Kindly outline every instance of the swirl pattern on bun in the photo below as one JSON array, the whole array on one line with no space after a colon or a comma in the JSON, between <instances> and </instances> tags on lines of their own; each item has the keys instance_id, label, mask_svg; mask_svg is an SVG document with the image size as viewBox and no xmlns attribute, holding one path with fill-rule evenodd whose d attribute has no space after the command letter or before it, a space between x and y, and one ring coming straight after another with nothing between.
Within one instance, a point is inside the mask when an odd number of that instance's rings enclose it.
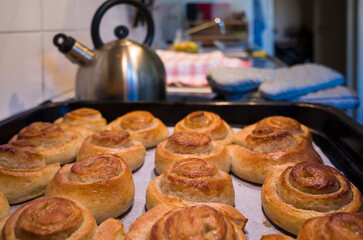
<instances>
[{"instance_id":1,"label":"swirl pattern on bun","mask_svg":"<svg viewBox=\"0 0 363 240\"><path fill-rule=\"evenodd\" d=\"M304 137L307 141L311 143L312 141L312 136L310 131L308 127L300 123L294 119L289 117L281 116L271 116L263 119L254 124L256 128L260 127L265 126L271 127L279 130L291 132L289 133L294 134L298 134Z\"/></svg>"},{"instance_id":2,"label":"swirl pattern on bun","mask_svg":"<svg viewBox=\"0 0 363 240\"><path fill-rule=\"evenodd\" d=\"M123 130L127 131L130 135L132 139L142 142L145 147L148 148L154 147L169 136L169 132L166 126L162 123L160 119L154 117L150 112L146 111L132 111L116 119L107 125L105 129L110 130Z\"/></svg>"},{"instance_id":3,"label":"swirl pattern on bun","mask_svg":"<svg viewBox=\"0 0 363 240\"><path fill-rule=\"evenodd\" d=\"M58 163L63 164L71 162L75 160L76 154L84 140L78 132L70 130L72 129L70 125L55 124L44 122L35 122L24 128L16 135L9 141L22 140L26 140L36 146L39 153L45 157L46 164Z\"/></svg>"},{"instance_id":4,"label":"swirl pattern on bun","mask_svg":"<svg viewBox=\"0 0 363 240\"><path fill-rule=\"evenodd\" d=\"M255 125L245 127L235 135L235 144L228 146L231 156L231 169L234 174L243 179L256 183L262 184L268 175L281 167L290 166L303 161L308 161L318 163L323 163L321 158L308 141L299 134L292 134L291 131L288 131L274 127L255 124Z\"/></svg>"},{"instance_id":5,"label":"swirl pattern on bun","mask_svg":"<svg viewBox=\"0 0 363 240\"><path fill-rule=\"evenodd\" d=\"M351 240L356 240L363 239L363 213L344 213L340 212L338 213L333 213L325 216L312 218L305 221L300 230L298 235L297 240L317 240L328 239Z\"/></svg>"},{"instance_id":6,"label":"swirl pattern on bun","mask_svg":"<svg viewBox=\"0 0 363 240\"><path fill-rule=\"evenodd\" d=\"M130 230L126 235L125 240L144 239L156 240L167 239L183 239L188 236L191 239L241 239L245 240L246 238L241 228L240 228L223 214L214 208L204 205L200 205L188 207L177 208L170 210L162 205L158 205L158 206L150 210L140 217L130 226Z\"/></svg>"},{"instance_id":7,"label":"swirl pattern on bun","mask_svg":"<svg viewBox=\"0 0 363 240\"><path fill-rule=\"evenodd\" d=\"M70 123L85 126L94 130L98 132L102 130L107 125L107 121L106 120L99 111L91 108L80 108L74 110L67 113L62 117L57 119L54 123Z\"/></svg>"},{"instance_id":8,"label":"swirl pattern on bun","mask_svg":"<svg viewBox=\"0 0 363 240\"><path fill-rule=\"evenodd\" d=\"M188 159L183 159L176 162L164 171L164 173L157 177L149 183L146 195L146 205L149 210L159 204L168 204L168 202L176 202L187 205L190 202L215 202L232 205L234 204L234 200L235 194L231 176L227 173L218 169L213 165L201 159L193 158Z\"/></svg>"},{"instance_id":9,"label":"swirl pattern on bun","mask_svg":"<svg viewBox=\"0 0 363 240\"><path fill-rule=\"evenodd\" d=\"M232 129L225 121L220 118L220 116L214 113L206 111L197 111L189 114L175 125L174 132L189 131L196 132L207 135L214 141L217 143L225 145L232 143L233 139L234 133Z\"/></svg>"},{"instance_id":10,"label":"swirl pattern on bun","mask_svg":"<svg viewBox=\"0 0 363 240\"><path fill-rule=\"evenodd\" d=\"M134 171L140 167L144 161L146 153L145 147L143 145L140 141L132 140L129 133L123 130L117 130L113 131L109 130L102 130L102 131L91 136L87 138L83 143L77 155L77 160L83 159L88 156L102 154L115 154L122 158L129 166L132 171Z\"/></svg>"},{"instance_id":11,"label":"swirl pattern on bun","mask_svg":"<svg viewBox=\"0 0 363 240\"><path fill-rule=\"evenodd\" d=\"M270 220L282 228L291 233L297 235L301 226L305 220L314 217L322 216L334 212L346 212L350 213L359 211L362 205L362 197L359 191L344 175L334 168L316 163L303 162L295 165L278 170L268 176L263 185L261 194L262 204L265 213Z\"/></svg>"},{"instance_id":12,"label":"swirl pattern on bun","mask_svg":"<svg viewBox=\"0 0 363 240\"><path fill-rule=\"evenodd\" d=\"M0 146L0 191L4 193L10 204L15 204L43 195L48 184L60 167L59 163L56 163L47 165L43 156L37 152L36 146L26 140L19 140Z\"/></svg>"},{"instance_id":13,"label":"swirl pattern on bun","mask_svg":"<svg viewBox=\"0 0 363 240\"><path fill-rule=\"evenodd\" d=\"M108 154L103 155L95 155L84 158L72 164L68 164L62 167L56 174L47 187L46 192L46 196L50 196L63 197L78 201L85 206L92 212L96 219L97 223L102 222L108 218L117 217L128 210L134 200L135 189L131 171L127 164L121 158L116 155Z\"/></svg>"},{"instance_id":14,"label":"swirl pattern on bun","mask_svg":"<svg viewBox=\"0 0 363 240\"><path fill-rule=\"evenodd\" d=\"M158 145L155 152L155 167L158 173L163 173L167 167L171 166L174 163L179 160L189 158L199 158L205 160L205 161L214 165L219 169L228 173L230 169L230 157L228 151L226 147L220 144L216 144L211 138L206 135L195 132L176 132L178 133L173 133L170 137L159 144Z\"/></svg>"},{"instance_id":15,"label":"swirl pattern on bun","mask_svg":"<svg viewBox=\"0 0 363 240\"><path fill-rule=\"evenodd\" d=\"M3 239L67 239L71 240L76 239L91 239L92 236L97 226L94 218L89 210L77 202L63 198L40 198L27 203L18 208L6 221L2 229L2 235Z\"/></svg>"}]
</instances>

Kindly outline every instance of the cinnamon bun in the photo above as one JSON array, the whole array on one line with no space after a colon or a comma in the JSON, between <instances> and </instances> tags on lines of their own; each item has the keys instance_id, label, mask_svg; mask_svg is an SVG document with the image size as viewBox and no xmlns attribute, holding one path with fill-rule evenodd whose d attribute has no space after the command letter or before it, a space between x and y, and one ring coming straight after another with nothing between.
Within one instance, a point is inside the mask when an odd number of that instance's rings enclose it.
<instances>
[{"instance_id":1,"label":"cinnamon bun","mask_svg":"<svg viewBox=\"0 0 363 240\"><path fill-rule=\"evenodd\" d=\"M86 139L83 143L77 155L77 160L83 159L88 156L102 154L115 154L122 158L128 165L133 172L140 167L143 163L145 158L146 152L145 148L140 141L132 140L129 133L125 131L121 130L117 130L113 131L109 130L102 130L102 131L91 136Z\"/></svg>"},{"instance_id":2,"label":"cinnamon bun","mask_svg":"<svg viewBox=\"0 0 363 240\"><path fill-rule=\"evenodd\" d=\"M19 239L23 240L38 239L66 239L70 240L81 239L91 239L97 226L94 218L89 210L82 205L69 199L61 198L40 198L27 203L18 208L6 221L1 231L2 239Z\"/></svg>"},{"instance_id":3,"label":"cinnamon bun","mask_svg":"<svg viewBox=\"0 0 363 240\"><path fill-rule=\"evenodd\" d=\"M107 125L105 129L110 130L123 130L127 131L130 135L132 139L142 142L145 147L148 148L154 147L169 136L169 132L167 128L164 124L160 119L154 117L150 112L146 111L132 111L116 119Z\"/></svg>"},{"instance_id":4,"label":"cinnamon bun","mask_svg":"<svg viewBox=\"0 0 363 240\"><path fill-rule=\"evenodd\" d=\"M61 168L47 186L46 192L45 196L65 197L79 202L88 208L95 217L98 223L102 222L107 219L117 217L128 210L132 203L134 198L135 189L131 171L127 164L117 155L109 154L103 155L95 155L84 158L72 164L67 164Z\"/></svg>"},{"instance_id":5,"label":"cinnamon bun","mask_svg":"<svg viewBox=\"0 0 363 240\"><path fill-rule=\"evenodd\" d=\"M193 158L179 160L164 171L164 173L152 180L147 187L146 198L146 205L149 210L159 204L168 204L168 202L177 202L181 204L186 205L191 202L215 202L232 205L234 204L234 200L235 194L231 176L227 173L218 169L213 165L201 159Z\"/></svg>"},{"instance_id":6,"label":"cinnamon bun","mask_svg":"<svg viewBox=\"0 0 363 240\"><path fill-rule=\"evenodd\" d=\"M327 239L352 240L359 240L363 239L363 213L347 213L339 212L337 213L333 213L325 216L312 218L305 221L300 230L298 235L297 240L323 240Z\"/></svg>"},{"instance_id":7,"label":"cinnamon bun","mask_svg":"<svg viewBox=\"0 0 363 240\"><path fill-rule=\"evenodd\" d=\"M200 205L188 207L177 208L170 210L162 205L158 205L158 206L150 210L136 220L130 227L129 231L126 235L125 240L142 239L158 240L165 239L237 239L246 239L246 238L241 228L240 228L219 211L211 207L203 205Z\"/></svg>"},{"instance_id":8,"label":"cinnamon bun","mask_svg":"<svg viewBox=\"0 0 363 240\"><path fill-rule=\"evenodd\" d=\"M219 169L226 172L230 172L230 157L228 151L226 147L220 144L216 144L209 136L195 132L178 132L172 134L169 138L161 142L157 147L155 153L155 167L158 173L163 173L167 167L171 166L174 163L179 160L187 158L199 158L204 160L214 165Z\"/></svg>"},{"instance_id":9,"label":"cinnamon bun","mask_svg":"<svg viewBox=\"0 0 363 240\"><path fill-rule=\"evenodd\" d=\"M30 142L37 147L37 151L44 156L47 165L48 164L58 163L63 164L68 163L74 161L77 153L84 139L80 135L79 133L70 130L70 126L66 126L61 124L55 124L44 122L35 122L24 128L16 135L9 141L22 140L26 140Z\"/></svg>"},{"instance_id":10,"label":"cinnamon bun","mask_svg":"<svg viewBox=\"0 0 363 240\"><path fill-rule=\"evenodd\" d=\"M293 134L289 131L279 129L275 127L260 125L246 127L236 134L235 139L235 144L228 146L229 151L231 155L231 169L233 173L242 179L256 183L262 184L268 175L281 167L294 165L299 162L306 161L318 163L323 163L322 159L307 140L299 134Z\"/></svg>"},{"instance_id":11,"label":"cinnamon bun","mask_svg":"<svg viewBox=\"0 0 363 240\"><path fill-rule=\"evenodd\" d=\"M123 224L117 219L109 218L98 226L96 231L92 238L92 240L123 240L125 235L126 235L126 231Z\"/></svg>"},{"instance_id":12,"label":"cinnamon bun","mask_svg":"<svg viewBox=\"0 0 363 240\"><path fill-rule=\"evenodd\" d=\"M10 204L15 204L43 195L48 184L60 167L59 163L55 163L47 165L43 156L36 151L36 146L25 140L19 140L0 146L0 191L4 193Z\"/></svg>"},{"instance_id":13,"label":"cinnamon bun","mask_svg":"<svg viewBox=\"0 0 363 240\"><path fill-rule=\"evenodd\" d=\"M335 212L346 212L351 213L359 211L362 205L362 197L360 192L344 175L334 168L320 164L308 162L303 162L292 166L287 167L283 169L279 169L268 176L263 184L261 195L263 208L267 217L278 226L293 234L297 235L301 226L305 220L315 217L322 216Z\"/></svg>"},{"instance_id":14,"label":"cinnamon bun","mask_svg":"<svg viewBox=\"0 0 363 240\"><path fill-rule=\"evenodd\" d=\"M204 111L196 111L189 114L175 125L174 132L189 131L196 132L207 135L214 141L217 143L225 145L229 145L233 140L234 133L232 129L225 121L220 118L220 116L212 112Z\"/></svg>"},{"instance_id":15,"label":"cinnamon bun","mask_svg":"<svg viewBox=\"0 0 363 240\"><path fill-rule=\"evenodd\" d=\"M98 132L102 130L107 124L106 120L99 111L91 108L80 108L74 110L67 113L62 117L57 119L54 123L71 123L88 127Z\"/></svg>"}]
</instances>

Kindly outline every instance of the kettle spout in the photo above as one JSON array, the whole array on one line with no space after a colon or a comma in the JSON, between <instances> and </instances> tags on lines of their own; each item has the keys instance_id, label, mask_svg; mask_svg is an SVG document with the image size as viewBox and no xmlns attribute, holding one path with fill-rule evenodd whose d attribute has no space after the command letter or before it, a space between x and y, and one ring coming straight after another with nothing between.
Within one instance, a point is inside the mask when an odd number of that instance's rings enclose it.
<instances>
[{"instance_id":1,"label":"kettle spout","mask_svg":"<svg viewBox=\"0 0 363 240\"><path fill-rule=\"evenodd\" d=\"M76 63L80 65L84 65L90 62L93 58L95 54L94 52L75 40L75 39L69 36L65 36L67 35L60 33L56 35L55 35L53 39L53 41L54 45L58 47L59 51L65 54L66 57L74 63Z\"/></svg>"}]
</instances>

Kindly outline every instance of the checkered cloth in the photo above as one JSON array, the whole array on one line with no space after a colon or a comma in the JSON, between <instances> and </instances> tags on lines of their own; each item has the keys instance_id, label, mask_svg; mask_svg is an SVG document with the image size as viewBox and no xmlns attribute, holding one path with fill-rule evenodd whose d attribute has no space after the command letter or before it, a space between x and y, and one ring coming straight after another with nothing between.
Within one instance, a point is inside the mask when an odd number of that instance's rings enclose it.
<instances>
[{"instance_id":1,"label":"checkered cloth","mask_svg":"<svg viewBox=\"0 0 363 240\"><path fill-rule=\"evenodd\" d=\"M204 86L208 85L206 74L209 69L215 67L250 67L252 62L241 60L237 58L229 58L225 56L221 51L215 51L207 53L191 54L192 53L179 52L164 50L156 50L156 52L161 59L165 67L167 78L167 85L175 84L177 85L182 84L182 85L195 87Z\"/></svg>"}]
</instances>

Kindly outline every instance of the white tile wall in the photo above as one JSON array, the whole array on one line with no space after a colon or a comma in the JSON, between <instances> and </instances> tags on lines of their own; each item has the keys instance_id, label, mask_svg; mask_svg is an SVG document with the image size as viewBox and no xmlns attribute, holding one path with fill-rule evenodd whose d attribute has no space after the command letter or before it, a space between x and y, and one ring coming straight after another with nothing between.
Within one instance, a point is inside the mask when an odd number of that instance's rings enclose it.
<instances>
[{"instance_id":1,"label":"white tile wall","mask_svg":"<svg viewBox=\"0 0 363 240\"><path fill-rule=\"evenodd\" d=\"M41 0L0 0L0 32L28 31L37 31L41 30Z\"/></svg>"},{"instance_id":2,"label":"white tile wall","mask_svg":"<svg viewBox=\"0 0 363 240\"><path fill-rule=\"evenodd\" d=\"M77 24L76 21L76 1L72 0L63 0L59 1L47 0L42 0L43 4L43 30L61 30L65 29L69 30L73 30Z\"/></svg>"},{"instance_id":3,"label":"white tile wall","mask_svg":"<svg viewBox=\"0 0 363 240\"><path fill-rule=\"evenodd\" d=\"M17 34L0 34L0 110L0 117L1 119L35 106L44 100L42 92L43 88L42 79L42 43L41 35L32 33L19 33Z\"/></svg>"},{"instance_id":4,"label":"white tile wall","mask_svg":"<svg viewBox=\"0 0 363 240\"><path fill-rule=\"evenodd\" d=\"M95 48L91 40L90 29L92 18L97 9L105 0L0 0L0 120L33 107L47 100L57 98L67 92L74 91L76 73L79 66L72 63L53 45L52 40L55 34L62 32L73 37L91 49ZM117 6L107 12L101 23L101 38L106 42L116 39L112 31L116 26L129 20L131 16L126 13L125 6ZM132 34L136 40L140 33L142 40L145 34L142 29Z\"/></svg>"}]
</instances>

